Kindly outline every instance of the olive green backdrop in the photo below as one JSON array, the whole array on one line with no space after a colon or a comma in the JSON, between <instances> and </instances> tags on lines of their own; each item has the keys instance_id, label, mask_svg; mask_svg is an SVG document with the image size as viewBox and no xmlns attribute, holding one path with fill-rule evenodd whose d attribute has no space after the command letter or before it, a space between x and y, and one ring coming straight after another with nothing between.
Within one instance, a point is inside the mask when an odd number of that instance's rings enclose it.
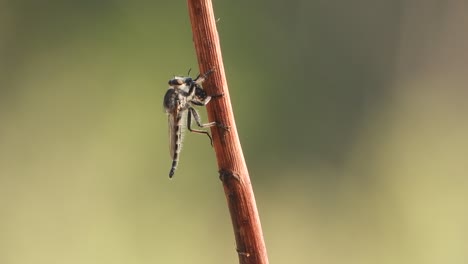
<instances>
[{"instance_id":1,"label":"olive green backdrop","mask_svg":"<svg viewBox=\"0 0 468 264\"><path fill-rule=\"evenodd\" d=\"M240 137L256 195L271 263L435 263L468 263L468 136L467 105L468 63L467 5L462 2L370 0L344 1L216 1L214 5L226 71ZM190 67L194 76L198 71L185 1L4 1L0 2L0 264L97 263L237 263L234 238L213 152L205 136L186 134L179 167L173 180L167 177L171 162L168 152L167 120L162 108L162 100L169 79L175 74L185 75Z\"/></svg>"}]
</instances>

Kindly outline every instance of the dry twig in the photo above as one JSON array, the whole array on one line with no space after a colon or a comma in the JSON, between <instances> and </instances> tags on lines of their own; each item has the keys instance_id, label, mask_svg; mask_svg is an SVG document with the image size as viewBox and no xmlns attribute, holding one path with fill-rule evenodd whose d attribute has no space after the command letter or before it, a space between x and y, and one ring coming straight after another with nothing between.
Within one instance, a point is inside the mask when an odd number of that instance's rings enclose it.
<instances>
[{"instance_id":1,"label":"dry twig","mask_svg":"<svg viewBox=\"0 0 468 264\"><path fill-rule=\"evenodd\" d=\"M214 15L211 0L188 0L188 7L192 26L193 38L198 59L200 72L204 73L210 70L215 70L206 81L204 87L209 95L224 95L211 101L207 106L209 121L215 121L229 128L215 127L211 129L220 175L230 212L235 235L240 264L268 264L268 259L259 217L252 187L238 136L231 104L222 58L220 44Z\"/></svg>"}]
</instances>

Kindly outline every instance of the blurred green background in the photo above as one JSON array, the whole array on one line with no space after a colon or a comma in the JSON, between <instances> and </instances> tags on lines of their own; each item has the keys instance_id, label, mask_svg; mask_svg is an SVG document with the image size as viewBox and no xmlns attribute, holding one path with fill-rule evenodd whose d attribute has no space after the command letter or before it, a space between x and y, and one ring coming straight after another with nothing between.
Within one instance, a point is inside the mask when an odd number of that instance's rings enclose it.
<instances>
[{"instance_id":1,"label":"blurred green background","mask_svg":"<svg viewBox=\"0 0 468 264\"><path fill-rule=\"evenodd\" d=\"M411 0L303 1L216 1L214 5L236 120L255 192L271 263L468 263L468 105L468 60L467 5L462 1ZM49 263L237 263L234 236L213 152L204 136L193 134L186 135L180 165L173 180L167 177L171 162L168 152L167 120L162 108L162 99L172 75L198 72L185 1L148 2L115 0L95 1L3 1L0 8L0 264Z\"/></svg>"}]
</instances>

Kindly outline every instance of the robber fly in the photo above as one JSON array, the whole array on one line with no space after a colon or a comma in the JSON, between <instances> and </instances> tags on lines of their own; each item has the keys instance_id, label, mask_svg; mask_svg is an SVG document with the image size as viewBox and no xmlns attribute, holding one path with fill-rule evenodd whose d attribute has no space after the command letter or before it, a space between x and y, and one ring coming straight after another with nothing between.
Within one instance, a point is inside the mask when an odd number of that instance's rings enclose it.
<instances>
[{"instance_id":1,"label":"robber fly","mask_svg":"<svg viewBox=\"0 0 468 264\"><path fill-rule=\"evenodd\" d=\"M194 79L187 77L176 76L168 82L169 87L164 97L163 105L166 113L168 114L168 119L170 143L170 155L172 159L172 165L169 174L170 179L173 175L177 166L181 149L183 122L183 117L187 115L187 127L189 131L202 134L206 134L209 138L212 146L212 138L208 131L193 129L191 127L192 117L194 118L198 126L202 128L206 128L219 125L215 122L212 122L204 124L201 123L201 119L199 114L193 106L204 106L208 104L213 97L206 94L201 85L201 84L212 71L211 70L203 75L199 75Z\"/></svg>"}]
</instances>

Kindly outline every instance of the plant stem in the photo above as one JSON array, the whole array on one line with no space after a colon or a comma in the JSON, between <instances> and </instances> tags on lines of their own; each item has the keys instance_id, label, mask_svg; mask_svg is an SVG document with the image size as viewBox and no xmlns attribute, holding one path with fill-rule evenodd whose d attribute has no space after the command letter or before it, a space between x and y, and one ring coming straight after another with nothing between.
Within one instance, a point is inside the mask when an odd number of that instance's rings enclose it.
<instances>
[{"instance_id":1,"label":"plant stem","mask_svg":"<svg viewBox=\"0 0 468 264\"><path fill-rule=\"evenodd\" d=\"M215 127L211 129L220 175L232 221L240 264L268 264L268 259L259 217L254 195L236 127L223 64L219 39L211 0L188 0L188 6L192 28L193 36L200 72L205 73L211 70L215 71L207 79L204 86L209 95L223 95L212 99L207 108L209 121L214 121L229 128Z\"/></svg>"}]
</instances>

